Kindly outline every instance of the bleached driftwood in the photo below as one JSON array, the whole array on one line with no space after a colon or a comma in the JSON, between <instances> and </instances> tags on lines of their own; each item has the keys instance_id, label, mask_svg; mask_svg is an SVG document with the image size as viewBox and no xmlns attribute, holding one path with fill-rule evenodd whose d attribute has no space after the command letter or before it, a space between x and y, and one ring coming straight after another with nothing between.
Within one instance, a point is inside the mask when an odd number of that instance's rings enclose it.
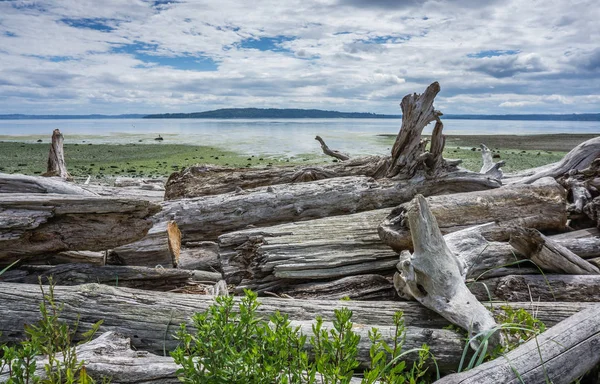
<instances>
[{"instance_id":1,"label":"bleached driftwood","mask_svg":"<svg viewBox=\"0 0 600 384\"><path fill-rule=\"evenodd\" d=\"M474 172L455 172L435 178L401 181L381 180L377 181L364 177L342 177L299 184L289 184L267 187L263 187L237 194L233 193L190 199L165 201L161 204L163 210L153 218L156 222L175 219L183 235L182 242L197 241L213 241L221 234L245 228L251 225L260 227L289 222L294 222L339 215L345 215L358 212L393 206L409 200L417 193L434 194L479 190L499 187L499 182Z\"/></svg>"},{"instance_id":2,"label":"bleached driftwood","mask_svg":"<svg viewBox=\"0 0 600 384\"><path fill-rule=\"evenodd\" d=\"M600 303L594 306L574 315L553 327L534 339L509 352L504 356L483 364L466 372L449 375L436 382L440 384L454 384L537 383L569 384L580 377L600 362Z\"/></svg>"},{"instance_id":3,"label":"bleached driftwood","mask_svg":"<svg viewBox=\"0 0 600 384\"><path fill-rule=\"evenodd\" d=\"M221 264L219 258L219 247L217 243L213 242L190 242L186 244L186 247L181 247L178 264L178 268L183 269L210 271L221 271Z\"/></svg>"},{"instance_id":4,"label":"bleached driftwood","mask_svg":"<svg viewBox=\"0 0 600 384\"><path fill-rule=\"evenodd\" d=\"M399 273L394 274L394 285L400 296L408 296L415 299L425 306L433 310L451 322L468 331L470 338L498 327L492 315L473 295L464 284L464 265L448 248L443 238L437 223L423 195L417 195L410 204L407 212L414 250L412 255L407 251L401 252L398 267ZM488 339L493 346L503 342L500 334L496 333ZM478 343L474 340L474 346Z\"/></svg>"},{"instance_id":5,"label":"bleached driftwood","mask_svg":"<svg viewBox=\"0 0 600 384\"><path fill-rule=\"evenodd\" d=\"M547 178L531 185L520 185L508 186L493 190L449 195L433 196L428 198L428 202L443 234L494 221L507 225L536 228L542 230L565 230L567 221L566 202L566 191L553 179ZM408 202L394 209L378 229L381 239L395 250L399 251L411 248L410 232L405 218Z\"/></svg>"},{"instance_id":6,"label":"bleached driftwood","mask_svg":"<svg viewBox=\"0 0 600 384\"><path fill-rule=\"evenodd\" d=\"M482 156L483 164L480 173L489 175L494 178L499 179L503 178L503 173L500 167L504 166L506 162L500 161L494 164L492 153L488 147L483 144L480 144Z\"/></svg>"},{"instance_id":7,"label":"bleached driftwood","mask_svg":"<svg viewBox=\"0 0 600 384\"><path fill-rule=\"evenodd\" d=\"M16 174L8 174L0 173L0 193L41 193L75 195L82 195L95 196L97 194L57 177L51 177L31 176Z\"/></svg>"},{"instance_id":8,"label":"bleached driftwood","mask_svg":"<svg viewBox=\"0 0 600 384\"><path fill-rule=\"evenodd\" d=\"M23 258L32 255L55 252L79 250L100 251L136 241L144 237L152 225L150 217L159 211L161 207L145 201L107 198L103 197L45 194L0 194L0 263L9 257Z\"/></svg>"},{"instance_id":9,"label":"bleached driftwood","mask_svg":"<svg viewBox=\"0 0 600 384\"><path fill-rule=\"evenodd\" d=\"M532 260L536 265L544 270L559 273L583 275L600 274L600 270L596 267L561 245L545 236L535 229L514 228L511 232L510 244L522 254Z\"/></svg>"},{"instance_id":10,"label":"bleached driftwood","mask_svg":"<svg viewBox=\"0 0 600 384\"><path fill-rule=\"evenodd\" d=\"M100 319L104 320L99 332L116 331L130 338L134 348L162 354L164 349L173 350L178 343L172 335L184 321L190 326L192 313L205 311L215 300L208 296L146 291L95 284L77 286L57 286L54 290L55 302L64 306L61 318L70 321L79 320L79 329L83 332ZM391 335L393 331L393 316L396 311L403 310L405 322L408 327L406 348L419 347L425 342L429 345L439 364L447 369L456 369L464 344L463 337L455 332L440 329L449 323L420 304L412 302L387 301L367 302L351 301L278 299L265 297L260 300L262 304L257 311L258 315L267 317L277 311L289 315L291 321L313 321L318 314L327 322L334 318L334 310L345 307L353 311L353 322L365 332L372 326L377 326L384 335ZM31 324L39 320L39 303L43 299L39 285L2 283L0 287L0 342L18 340L24 336L24 324ZM538 318L549 326L590 305L590 303L544 303L536 304L528 303L510 303L510 307L534 310ZM367 334L363 334L361 349L369 345ZM367 357L361 354L360 361L366 361Z\"/></svg>"},{"instance_id":11,"label":"bleached driftwood","mask_svg":"<svg viewBox=\"0 0 600 384\"><path fill-rule=\"evenodd\" d=\"M48 157L47 166L47 171L41 176L49 177L53 177L55 176L65 180L72 180L72 176L68 173L64 157L64 147L63 149L64 138L59 129L54 129L51 140L51 144Z\"/></svg>"},{"instance_id":12,"label":"bleached driftwood","mask_svg":"<svg viewBox=\"0 0 600 384\"><path fill-rule=\"evenodd\" d=\"M346 298L353 300L393 300L396 296L396 292L390 279L378 274L362 274L329 281L305 282L283 285L278 291L279 294L286 295L298 299L317 299L338 300Z\"/></svg>"},{"instance_id":13,"label":"bleached driftwood","mask_svg":"<svg viewBox=\"0 0 600 384\"><path fill-rule=\"evenodd\" d=\"M177 224L173 221L156 223L148 232L146 236L138 241L114 248L108 253L107 260L107 264L118 265L127 265L152 267L161 266L164 268L170 268L177 267L180 253L181 241L181 233L178 228Z\"/></svg>"},{"instance_id":14,"label":"bleached driftwood","mask_svg":"<svg viewBox=\"0 0 600 384\"><path fill-rule=\"evenodd\" d=\"M317 135L315 138L315 140L319 141L322 150L324 154L333 157L342 161L345 161L350 159L349 155L344 154L337 150L332 150L329 148L321 137Z\"/></svg>"}]
</instances>

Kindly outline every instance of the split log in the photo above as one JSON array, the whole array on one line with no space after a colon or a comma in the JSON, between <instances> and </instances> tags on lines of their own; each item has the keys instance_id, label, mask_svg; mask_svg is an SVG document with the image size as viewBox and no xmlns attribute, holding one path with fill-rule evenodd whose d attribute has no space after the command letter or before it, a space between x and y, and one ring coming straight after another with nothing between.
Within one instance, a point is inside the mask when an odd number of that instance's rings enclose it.
<instances>
[{"instance_id":1,"label":"split log","mask_svg":"<svg viewBox=\"0 0 600 384\"><path fill-rule=\"evenodd\" d=\"M415 299L428 308L433 310L451 322L468 331L471 338L494 329L497 325L491 313L473 296L464 283L465 266L448 248L436 221L423 195L417 195L410 204L407 213L414 250L412 255L407 251L401 252L398 267L399 272L394 275L394 286L401 296L408 296ZM500 333L496 333L488 339L492 346L503 343ZM473 340L471 344L476 348L479 341Z\"/></svg>"},{"instance_id":2,"label":"split log","mask_svg":"<svg viewBox=\"0 0 600 384\"><path fill-rule=\"evenodd\" d=\"M596 304L592 307L574 315L548 330L536 338L507 353L504 357L488 362L468 371L447 376L436 382L440 384L448 384L525 383L541 383L568 384L580 377L600 362L600 305Z\"/></svg>"},{"instance_id":3,"label":"split log","mask_svg":"<svg viewBox=\"0 0 600 384\"><path fill-rule=\"evenodd\" d=\"M221 271L221 263L219 259L219 247L217 243L213 242L190 242L185 245L187 246L180 249L180 252L178 264L178 268L191 270L214 271Z\"/></svg>"},{"instance_id":4,"label":"split log","mask_svg":"<svg viewBox=\"0 0 600 384\"><path fill-rule=\"evenodd\" d=\"M482 156L483 164L480 173L489 175L494 178L499 179L503 178L503 173L500 167L504 166L506 162L500 161L494 164L492 153L488 147L483 144L480 144Z\"/></svg>"},{"instance_id":5,"label":"split log","mask_svg":"<svg viewBox=\"0 0 600 384\"><path fill-rule=\"evenodd\" d=\"M181 241L181 233L174 221L156 223L148 232L144 239L115 248L108 252L107 259L107 264L116 265L127 265L153 267L160 266L167 268L177 267L180 253Z\"/></svg>"},{"instance_id":6,"label":"split log","mask_svg":"<svg viewBox=\"0 0 600 384\"><path fill-rule=\"evenodd\" d=\"M282 287L277 293L297 299L317 299L338 300L347 298L353 300L393 300L396 296L393 284L390 279L381 275L373 274L367 274L363 275L350 276L331 281L319 282L310 282L293 285L289 284Z\"/></svg>"},{"instance_id":7,"label":"split log","mask_svg":"<svg viewBox=\"0 0 600 384\"><path fill-rule=\"evenodd\" d=\"M600 136L586 141L580 144L573 149L561 160L555 163L506 175L503 181L510 184L516 183L523 184L530 184L542 178L547 177L557 178L571 171L578 170L582 170L589 166L596 158L600 157Z\"/></svg>"},{"instance_id":8,"label":"split log","mask_svg":"<svg viewBox=\"0 0 600 384\"><path fill-rule=\"evenodd\" d=\"M0 193L36 193L41 194L46 193L51 194L82 195L95 196L96 194L78 186L67 182L60 178L55 178L23 175L17 174L8 174L0 173Z\"/></svg>"},{"instance_id":9,"label":"split log","mask_svg":"<svg viewBox=\"0 0 600 384\"><path fill-rule=\"evenodd\" d=\"M144 237L152 225L150 217L159 211L160 207L145 201L106 198L102 197L44 194L0 194L0 262L9 257L25 258L30 255L43 254L54 252L83 250L100 251L136 241Z\"/></svg>"},{"instance_id":10,"label":"split log","mask_svg":"<svg viewBox=\"0 0 600 384\"><path fill-rule=\"evenodd\" d=\"M500 223L504 226L509 225L534 228L542 230L552 230L561 231L566 229L567 214L566 209L566 191L553 179L547 178L531 185L519 185L509 186L494 190L429 197L428 202L443 234L449 233L473 226L495 221ZM399 251L411 248L410 232L405 217L409 204L403 204L394 209L378 229L381 239L392 248Z\"/></svg>"},{"instance_id":11,"label":"split log","mask_svg":"<svg viewBox=\"0 0 600 384\"><path fill-rule=\"evenodd\" d=\"M545 236L535 229L513 228L511 232L510 244L522 254L531 260L539 267L547 271L561 273L583 275L600 274L600 270L563 246Z\"/></svg>"},{"instance_id":12,"label":"split log","mask_svg":"<svg viewBox=\"0 0 600 384\"><path fill-rule=\"evenodd\" d=\"M113 286L134 288L158 291L166 291L185 286L190 280L194 278L194 274L190 271L175 269L153 268L133 266L96 266L88 264L64 264L57 266L22 265L15 269L11 269L0 276L0 282L6 282L36 284L40 277L44 283L51 277L54 284L70 286L88 283L99 283Z\"/></svg>"},{"instance_id":13,"label":"split log","mask_svg":"<svg viewBox=\"0 0 600 384\"><path fill-rule=\"evenodd\" d=\"M482 280L467 284L472 293L480 300L485 301L490 300L511 301L523 301L532 300L533 302L544 301L579 302L600 302L600 275L542 275L536 274L534 275L513 275Z\"/></svg>"},{"instance_id":14,"label":"split log","mask_svg":"<svg viewBox=\"0 0 600 384\"><path fill-rule=\"evenodd\" d=\"M65 180L72 180L72 176L68 173L64 157L64 150L63 146L64 142L64 138L59 129L55 129L52 134L51 143L47 164L47 171L41 176L49 177L53 177L55 176Z\"/></svg>"},{"instance_id":15,"label":"split log","mask_svg":"<svg viewBox=\"0 0 600 384\"><path fill-rule=\"evenodd\" d=\"M163 210L155 217L155 221L175 220L183 234L183 242L196 241L213 241L221 234L241 229L250 226L266 226L289 222L294 222L338 215L342 215L393 206L411 199L416 193L435 194L480 190L498 187L500 182L474 172L455 172L436 178L411 180L403 182L384 180L375 181L365 177L343 177L300 184L289 184L256 189L237 194L226 194L201 198L162 202Z\"/></svg>"},{"instance_id":16,"label":"split log","mask_svg":"<svg viewBox=\"0 0 600 384\"><path fill-rule=\"evenodd\" d=\"M60 318L66 321L79 320L79 331L84 332L99 320L104 319L100 332L115 331L130 337L133 345L136 349L162 354L164 349L173 350L179 342L172 337L179 324L185 322L191 326L192 313L205 311L215 300L207 296L145 291L127 288L118 288L96 284L87 284L73 287L55 286L54 293L56 303L65 305ZM377 326L386 336L393 332L393 316L396 311L403 310L405 322L408 327L406 348L419 347L426 342L440 364L448 369L455 369L463 349L463 337L454 332L440 329L449 323L433 312L414 302L368 302L261 298L262 304L256 312L261 316L268 317L276 311L289 315L291 321L313 321L318 314L326 321L334 319L334 310L345 307L353 311L353 323L365 331L372 326ZM0 287L0 342L20 340L24 335L24 325L39 321L39 306L42 296L38 285L2 283ZM533 304L538 318L550 326L580 310L589 307L591 303L509 303L512 308L530 308ZM366 334L362 341L368 345ZM82 337L79 332L75 338Z\"/></svg>"},{"instance_id":17,"label":"split log","mask_svg":"<svg viewBox=\"0 0 600 384\"><path fill-rule=\"evenodd\" d=\"M315 138L315 140L319 141L320 144L323 152L326 155L333 157L342 161L345 161L350 159L349 155L344 154L337 150L332 150L329 148L321 137L317 135Z\"/></svg>"}]
</instances>

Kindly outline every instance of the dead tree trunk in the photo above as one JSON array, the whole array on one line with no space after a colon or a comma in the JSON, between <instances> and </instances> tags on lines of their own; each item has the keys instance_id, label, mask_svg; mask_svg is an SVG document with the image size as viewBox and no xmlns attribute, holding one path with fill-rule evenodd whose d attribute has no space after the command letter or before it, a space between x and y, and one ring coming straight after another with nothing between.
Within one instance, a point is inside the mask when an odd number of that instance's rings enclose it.
<instances>
[{"instance_id":1,"label":"dead tree trunk","mask_svg":"<svg viewBox=\"0 0 600 384\"><path fill-rule=\"evenodd\" d=\"M566 230L567 215L566 210L566 192L554 179L548 178L532 185L503 187L499 189L474 193L464 193L451 195L435 196L428 198L429 205L440 226L442 233L446 234L473 226L495 221L507 225L536 228L543 230ZM411 239L406 214L409 204L405 203L394 209L388 217L378 228L379 234L382 240L396 251L411 249Z\"/></svg>"},{"instance_id":2,"label":"dead tree trunk","mask_svg":"<svg viewBox=\"0 0 600 384\"><path fill-rule=\"evenodd\" d=\"M394 285L400 296L413 298L455 324L468 331L471 338L484 332L488 332L498 326L492 315L473 295L464 284L464 266L461 262L448 248L443 238L437 223L423 195L417 195L410 205L408 212L408 219L411 230L414 251L412 255L407 251L401 252L398 267L399 273L394 274ZM497 333L488 339L493 346L502 343L501 334Z\"/></svg>"},{"instance_id":3,"label":"dead tree trunk","mask_svg":"<svg viewBox=\"0 0 600 384\"><path fill-rule=\"evenodd\" d=\"M568 384L580 377L600 362L600 305L596 304L592 307L574 315L548 330L538 337L507 353L504 358L498 358L468 371L447 376L436 382L440 384L459 384L532 383L541 383Z\"/></svg>"},{"instance_id":4,"label":"dead tree trunk","mask_svg":"<svg viewBox=\"0 0 600 384\"><path fill-rule=\"evenodd\" d=\"M144 237L152 225L150 217L159 211L160 207L146 201L105 198L103 197L41 194L0 194L0 264L4 259L12 257L25 258L32 255L45 254L55 252L85 250L100 251L136 241Z\"/></svg>"},{"instance_id":5,"label":"dead tree trunk","mask_svg":"<svg viewBox=\"0 0 600 384\"><path fill-rule=\"evenodd\" d=\"M64 151L63 146L64 138L59 129L55 129L53 132L51 142L47 165L47 171L41 176L51 177L56 176L62 179L67 180L71 180L72 178L68 172L64 158Z\"/></svg>"},{"instance_id":6,"label":"dead tree trunk","mask_svg":"<svg viewBox=\"0 0 600 384\"><path fill-rule=\"evenodd\" d=\"M96 196L97 194L75 185L68 183L61 179L21 175L15 174L6 174L0 173L0 193L44 193L55 194L78 195L83 195Z\"/></svg>"},{"instance_id":7,"label":"dead tree trunk","mask_svg":"<svg viewBox=\"0 0 600 384\"><path fill-rule=\"evenodd\" d=\"M337 150L332 150L329 148L321 137L317 135L314 139L320 142L321 147L324 154L335 158L339 160L344 161L351 159L348 155L344 154Z\"/></svg>"}]
</instances>

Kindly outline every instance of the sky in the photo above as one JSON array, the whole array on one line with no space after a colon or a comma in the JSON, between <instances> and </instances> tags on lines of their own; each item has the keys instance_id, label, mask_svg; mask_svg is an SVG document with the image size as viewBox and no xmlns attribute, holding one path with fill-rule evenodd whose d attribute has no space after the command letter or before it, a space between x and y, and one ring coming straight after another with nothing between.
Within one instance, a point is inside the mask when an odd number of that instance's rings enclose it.
<instances>
[{"instance_id":1,"label":"sky","mask_svg":"<svg viewBox=\"0 0 600 384\"><path fill-rule=\"evenodd\" d=\"M434 106L446 114L600 113L600 7L595 0L297 0L170 0L0 0L0 114L105 114L194 112L222 108L314 108L332 110L400 114L399 104L404 94L421 93L432 81L438 81L442 88Z\"/></svg>"}]
</instances>

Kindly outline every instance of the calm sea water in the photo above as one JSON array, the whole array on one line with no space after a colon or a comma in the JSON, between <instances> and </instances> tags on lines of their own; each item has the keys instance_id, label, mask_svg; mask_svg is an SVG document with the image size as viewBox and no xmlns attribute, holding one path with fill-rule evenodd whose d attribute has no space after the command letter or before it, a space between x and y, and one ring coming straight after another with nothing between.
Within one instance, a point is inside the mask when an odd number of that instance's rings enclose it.
<instances>
[{"instance_id":1,"label":"calm sea water","mask_svg":"<svg viewBox=\"0 0 600 384\"><path fill-rule=\"evenodd\" d=\"M330 147L353 155L364 154L383 154L389 152L389 140L377 135L386 134L397 134L402 121L394 119L335 119L227 120L183 119L87 119L83 120L0 120L0 141L34 142L41 138L47 143L53 129L59 128L65 137L65 143L119 143L154 144L159 145L163 143L205 145L223 148L249 154L282 155L293 155L320 152L320 147L313 137L320 134ZM463 120L445 120L444 133L461 135L476 134L518 134L583 133L600 134L600 122L519 121ZM162 143L154 140L159 134L165 139ZM430 124L423 132L430 133L434 124Z\"/></svg>"}]
</instances>

